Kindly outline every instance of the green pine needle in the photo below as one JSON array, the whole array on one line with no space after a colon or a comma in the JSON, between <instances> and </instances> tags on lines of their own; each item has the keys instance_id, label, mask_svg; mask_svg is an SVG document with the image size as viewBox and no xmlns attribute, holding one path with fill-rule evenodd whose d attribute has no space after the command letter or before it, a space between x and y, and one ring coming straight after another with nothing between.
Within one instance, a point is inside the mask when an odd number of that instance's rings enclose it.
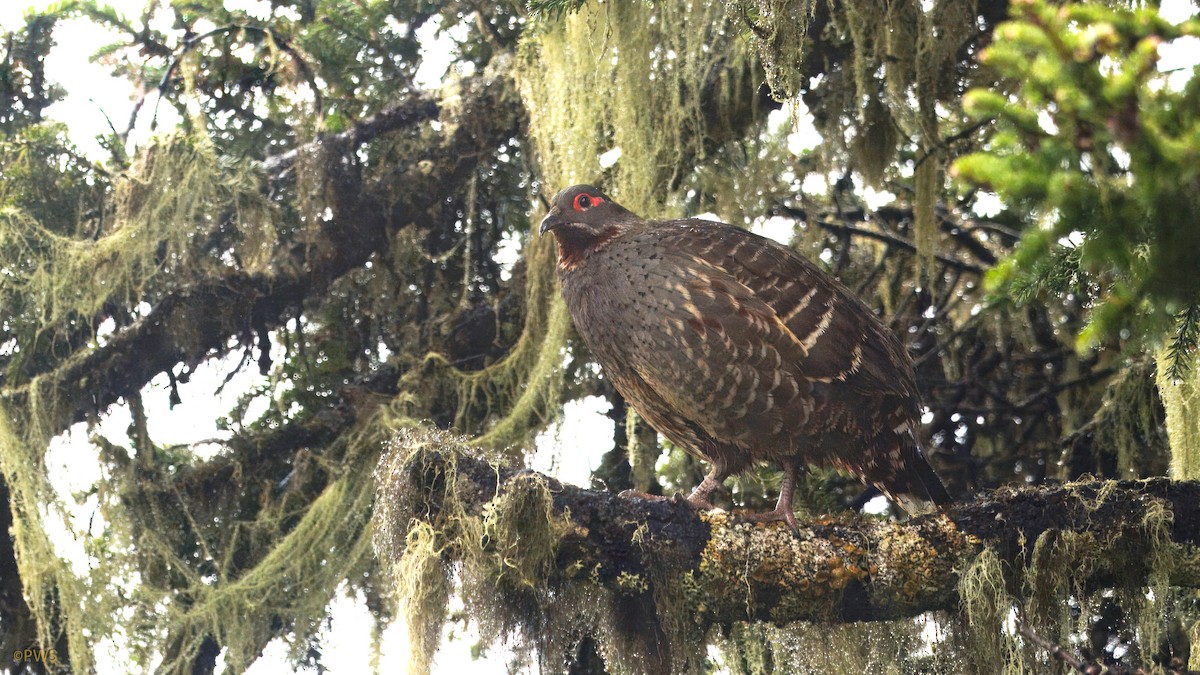
<instances>
[{"instance_id":1,"label":"green pine needle","mask_svg":"<svg viewBox=\"0 0 1200 675\"><path fill-rule=\"evenodd\" d=\"M1190 373L1200 339L1200 304L1190 304L1176 315L1177 325L1176 332L1168 348L1168 364L1167 375L1173 380L1180 380Z\"/></svg>"}]
</instances>

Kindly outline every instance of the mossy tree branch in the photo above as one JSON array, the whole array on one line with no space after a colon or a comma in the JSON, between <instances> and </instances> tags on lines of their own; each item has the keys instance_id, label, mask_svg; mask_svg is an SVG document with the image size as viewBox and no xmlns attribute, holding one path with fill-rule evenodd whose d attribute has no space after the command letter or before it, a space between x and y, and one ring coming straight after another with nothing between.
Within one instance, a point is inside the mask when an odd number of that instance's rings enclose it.
<instances>
[{"instance_id":1,"label":"mossy tree branch","mask_svg":"<svg viewBox=\"0 0 1200 675\"><path fill-rule=\"evenodd\" d=\"M294 314L294 309L387 247L390 233L403 224L425 222L424 212L454 192L463 179L477 165L477 158L517 132L523 119L523 108L508 76L509 58L496 58L492 67L460 84L460 98L448 104L420 94L346 131L317 140L305 148L323 153L331 218L324 225L317 246L280 252L270 274L253 274L237 270L184 287L163 298L147 315L97 348L70 355L56 370L28 384L8 388L2 393L8 405L21 408L29 403L32 385L41 387L45 401L54 401L54 434L93 411L103 410L120 398L134 394L159 373L182 363L191 367L214 353L223 353L235 346L231 339L278 326ZM367 187L355 154L363 143L431 119L439 119L443 125L424 156L414 157L395 184L401 192L390 194L386 207ZM287 180L298 150L268 159L264 167L271 180Z\"/></svg>"},{"instance_id":2,"label":"mossy tree branch","mask_svg":"<svg viewBox=\"0 0 1200 675\"><path fill-rule=\"evenodd\" d=\"M807 521L794 533L785 527L746 524L724 515L698 515L681 503L621 499L611 493L573 487L539 474L494 465L445 443L409 454L393 482L385 477L379 499L398 501L379 510L396 520L383 527L406 528L421 521L439 529L450 511L478 518L504 499L520 499L523 491L549 490L556 518L561 518L553 565L544 582L556 586L592 583L624 596L654 594L653 579L682 578L688 605L701 626L726 626L744 620L837 622L890 620L936 610L959 611L959 580L983 550L991 550L1004 564L1009 592L1020 595L1019 583L1008 572L1024 573L1031 565L1036 543L1070 537L1087 543L1089 564L1078 569L1080 589L1138 588L1153 584L1152 574L1167 571L1169 585L1200 588L1200 483L1154 479L1146 481L1090 481L1032 488L1004 488L939 514L899 522L856 515L823 516Z\"/></svg>"}]
</instances>

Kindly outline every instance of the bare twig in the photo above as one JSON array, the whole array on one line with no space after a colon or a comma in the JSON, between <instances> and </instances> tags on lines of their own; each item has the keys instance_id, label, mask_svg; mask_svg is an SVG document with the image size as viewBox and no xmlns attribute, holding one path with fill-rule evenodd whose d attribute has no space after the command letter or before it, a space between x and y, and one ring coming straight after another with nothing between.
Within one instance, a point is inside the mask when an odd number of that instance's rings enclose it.
<instances>
[{"instance_id":1,"label":"bare twig","mask_svg":"<svg viewBox=\"0 0 1200 675\"><path fill-rule=\"evenodd\" d=\"M901 237L854 226L815 218L810 218L804 210L780 204L775 209L774 214L807 222L842 235L846 237L858 236L880 241L907 251L916 252L916 245L912 242ZM950 267L978 275L985 274L986 268L970 263L942 254L935 254L935 259Z\"/></svg>"},{"instance_id":2,"label":"bare twig","mask_svg":"<svg viewBox=\"0 0 1200 675\"><path fill-rule=\"evenodd\" d=\"M1076 657L1059 645L1040 636L1026 623L1018 617L1016 624L1019 633L1041 648L1049 652L1051 656L1065 663L1078 672L1090 675L1102 672L1098 666L1094 668L1095 664L1087 663Z\"/></svg>"}]
</instances>

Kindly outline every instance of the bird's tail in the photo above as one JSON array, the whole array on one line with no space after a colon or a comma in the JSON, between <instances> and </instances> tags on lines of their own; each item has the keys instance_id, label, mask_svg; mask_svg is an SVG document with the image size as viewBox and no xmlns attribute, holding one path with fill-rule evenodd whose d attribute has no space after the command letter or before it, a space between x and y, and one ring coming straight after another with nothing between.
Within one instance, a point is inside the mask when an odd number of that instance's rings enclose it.
<instances>
[{"instance_id":1,"label":"bird's tail","mask_svg":"<svg viewBox=\"0 0 1200 675\"><path fill-rule=\"evenodd\" d=\"M878 456L887 458L886 464L890 465L883 471L888 475L877 478L868 476L868 480L874 484L891 499L911 515L931 512L952 501L944 485L927 460L910 427L906 424L892 433L884 434L876 448L881 452Z\"/></svg>"}]
</instances>

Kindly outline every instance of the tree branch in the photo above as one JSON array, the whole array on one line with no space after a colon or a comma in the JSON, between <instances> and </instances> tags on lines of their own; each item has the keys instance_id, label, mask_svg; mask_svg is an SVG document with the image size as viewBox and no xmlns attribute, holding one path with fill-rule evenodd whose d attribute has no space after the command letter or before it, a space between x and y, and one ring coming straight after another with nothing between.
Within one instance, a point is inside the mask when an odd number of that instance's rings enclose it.
<instances>
[{"instance_id":1,"label":"tree branch","mask_svg":"<svg viewBox=\"0 0 1200 675\"><path fill-rule=\"evenodd\" d=\"M743 620L836 622L890 620L937 610L958 611L960 578L986 546L1017 571L1025 568L1040 537L1088 536L1090 565L1082 571L1081 589L1146 587L1156 561L1170 560L1169 584L1200 589L1200 483L1155 479L1144 481L1093 481L1033 488L1001 488L971 503L957 504L943 513L898 522L854 514L817 517L792 531L784 527L745 523L720 513L697 515L686 504L623 499L607 492L581 489L532 472L494 466L445 440L406 456L399 471L385 472L379 500L400 504L379 509L381 514L401 514L396 521L376 526L403 534L412 523L423 521L439 529L447 512L477 517L494 509L497 501L531 490L550 489L555 517L564 520L548 584L597 583L617 593L628 593L632 580L683 578L698 600L693 608L701 625L728 625ZM383 557L403 552L380 550Z\"/></svg>"},{"instance_id":2,"label":"tree branch","mask_svg":"<svg viewBox=\"0 0 1200 675\"><path fill-rule=\"evenodd\" d=\"M912 242L894 235L818 218L810 218L806 210L781 204L777 204L772 214L809 222L822 228L848 238L858 236L876 240L905 251L916 252L916 245ZM934 256L936 260L952 268L981 275L987 270L983 267L939 253Z\"/></svg>"},{"instance_id":3,"label":"tree branch","mask_svg":"<svg viewBox=\"0 0 1200 675\"><path fill-rule=\"evenodd\" d=\"M461 82L459 101L449 110L426 96L418 96L345 132L322 138L302 148L268 159L263 168L279 180L302 151L320 149L326 153L332 220L323 226L323 242L304 251L287 252L270 274L247 274L237 270L174 291L158 303L150 313L97 348L71 355L54 371L36 381L44 400L54 402L52 433L139 390L156 375L181 362L192 367L211 354L228 350L231 336L249 335L251 327L277 327L310 295L321 292L387 246L389 231L399 225L422 221L425 211L451 194L480 156L514 134L523 120L523 109L508 76L509 58L496 57L487 71ZM436 116L442 119L444 128L421 163L414 161L397 181L390 210L364 189L355 155L358 146L374 138ZM10 406L23 409L30 400L30 383L0 392Z\"/></svg>"}]
</instances>

